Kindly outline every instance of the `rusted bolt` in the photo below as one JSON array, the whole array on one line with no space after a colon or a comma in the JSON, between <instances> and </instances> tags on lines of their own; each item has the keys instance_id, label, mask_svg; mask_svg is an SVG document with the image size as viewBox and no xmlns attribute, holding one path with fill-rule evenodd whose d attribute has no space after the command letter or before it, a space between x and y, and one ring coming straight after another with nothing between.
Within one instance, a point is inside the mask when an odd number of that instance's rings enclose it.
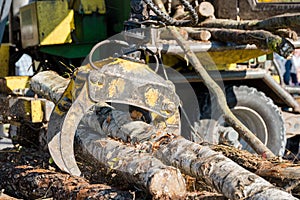
<instances>
[{"instance_id":1,"label":"rusted bolt","mask_svg":"<svg viewBox=\"0 0 300 200\"><path fill-rule=\"evenodd\" d=\"M164 102L162 106L162 110L169 112L174 112L176 108L175 104L172 102L171 102L167 101L169 102Z\"/></svg>"}]
</instances>

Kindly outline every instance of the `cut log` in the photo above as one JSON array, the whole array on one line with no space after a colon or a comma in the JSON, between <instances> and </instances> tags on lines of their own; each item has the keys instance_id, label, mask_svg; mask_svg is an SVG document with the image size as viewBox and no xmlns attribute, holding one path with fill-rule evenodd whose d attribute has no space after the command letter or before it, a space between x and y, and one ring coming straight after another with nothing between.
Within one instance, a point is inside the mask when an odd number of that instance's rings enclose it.
<instances>
[{"instance_id":1,"label":"cut log","mask_svg":"<svg viewBox=\"0 0 300 200\"><path fill-rule=\"evenodd\" d=\"M215 18L214 15L215 10L214 9L213 5L209 2L204 2L206 1L202 2L195 8L199 16L201 16L207 18Z\"/></svg>"},{"instance_id":2,"label":"cut log","mask_svg":"<svg viewBox=\"0 0 300 200\"><path fill-rule=\"evenodd\" d=\"M300 13L294 13L292 14L287 14L276 16L263 20L245 20L241 21L224 19L208 19L198 24L199 27L212 28L237 29L246 30L266 30L272 32L273 32L279 29L285 29L289 28L291 29L298 28L300 23Z\"/></svg>"},{"instance_id":3,"label":"cut log","mask_svg":"<svg viewBox=\"0 0 300 200\"><path fill-rule=\"evenodd\" d=\"M112 140L104 138L101 138L101 134L97 133L98 134L89 133L84 127L82 128L78 127L77 133L81 138L85 138L82 144L82 148L87 150L94 158L107 167L111 167L125 176L127 180L148 192L155 198L160 198L164 197L171 198L182 198L186 195L186 191L184 179L176 168L167 166L157 159L150 155L138 152L137 150L133 148ZM34 86L33 90L41 93L46 92L46 96L55 102L57 102L60 98L57 93L56 87L52 90L53 86L58 86L52 82L48 82L42 77L50 78L61 82L61 86L69 83L68 79L56 79L57 74L48 71L36 77L33 77L31 81L31 85ZM42 90L39 88L47 88Z\"/></svg>"},{"instance_id":4,"label":"cut log","mask_svg":"<svg viewBox=\"0 0 300 200\"><path fill-rule=\"evenodd\" d=\"M91 154L96 160L110 168L120 172L120 173L124 175L125 180L150 193L154 199L159 199L163 198L170 199L183 199L186 195L186 191L185 182L179 170L173 167L164 165L162 162L149 154L144 153L140 150L123 144L112 139L102 138L99 134L92 131L91 129L89 132L86 126L82 126L77 129L77 134L82 144L82 148Z\"/></svg>"},{"instance_id":5,"label":"cut log","mask_svg":"<svg viewBox=\"0 0 300 200\"><path fill-rule=\"evenodd\" d=\"M30 79L30 88L37 94L55 103L59 100L67 87L69 83L69 80L62 77L57 74L56 72L52 71L44 71L38 73Z\"/></svg>"},{"instance_id":6,"label":"cut log","mask_svg":"<svg viewBox=\"0 0 300 200\"><path fill-rule=\"evenodd\" d=\"M185 139L185 138L168 133L163 133L162 130L156 130L153 126L140 121L130 121L128 113L124 113L119 111L112 111L111 113L105 112L107 116L100 116L92 113L84 118L83 122L86 126L94 129L103 128L99 131L103 131L109 136L120 139L125 142L138 144L139 148L153 154L157 158L167 164L180 169L183 173L202 180L213 187L230 199L240 199L244 198L255 199L262 199L266 198L273 199L297 199L288 193L280 190L262 178L246 170L229 159L205 146L200 145Z\"/></svg>"},{"instance_id":7,"label":"cut log","mask_svg":"<svg viewBox=\"0 0 300 200\"><path fill-rule=\"evenodd\" d=\"M293 44L284 38L281 37L273 34L267 31L259 30L249 30L227 29L209 29L210 32L212 36L212 39L223 42L232 42L236 44L244 44L242 45L251 44L255 44L258 48L262 49L271 50L286 58L291 56L294 50L294 48Z\"/></svg>"},{"instance_id":8,"label":"cut log","mask_svg":"<svg viewBox=\"0 0 300 200\"><path fill-rule=\"evenodd\" d=\"M209 41L211 39L211 35L210 31L206 30L195 30L187 28L185 28L188 33L189 37L191 37L193 39L203 41Z\"/></svg>"},{"instance_id":9,"label":"cut log","mask_svg":"<svg viewBox=\"0 0 300 200\"><path fill-rule=\"evenodd\" d=\"M244 169L224 156L210 149L187 140L179 136L174 135L155 130L152 126L139 121L130 122L130 116L111 117L111 114L107 120L105 116L97 116L91 120L82 120L85 122L96 124L95 128L100 132L102 130L107 132L103 134L111 135L112 137L122 139L127 142L136 143L142 142L138 149L126 146L113 140L102 138L101 134L92 134L86 130L78 128L78 134L81 139L83 147L98 160L114 169L121 170L128 173L131 172L140 178L136 179L131 175L127 176L136 182L138 179L141 186L148 187L150 191L155 197L163 195L164 189L161 194L156 187L172 186L173 190L167 191L172 193L176 196L183 188L178 186L174 187L174 182L182 183L175 168L171 168L171 173L165 177L167 181L154 181L155 179L145 176L155 172L152 162L159 162L158 160L150 161L151 156L146 154L140 154L137 152L146 150L168 165L172 165L178 168L184 173L203 180L224 194L227 198L234 199L249 198L253 199L266 198L295 199L293 196L276 188L271 184L260 177ZM169 168L161 164L155 166L162 166L163 175ZM157 177L161 178L162 174L158 172ZM161 183L156 184L151 187L151 183ZM114 123L115 117L118 121ZM151 166L150 168L145 167L146 165ZM90 126L83 125L85 128ZM180 192L181 196L184 193Z\"/></svg>"},{"instance_id":10,"label":"cut log","mask_svg":"<svg viewBox=\"0 0 300 200\"><path fill-rule=\"evenodd\" d=\"M300 166L287 161L281 161L277 159L271 160L267 160L261 157L252 154L246 151L242 150L238 150L235 148L228 146L221 145L217 145L212 147L213 150L220 152L227 157L231 159L241 166L250 171L266 179L273 184L286 189L289 192L297 193L299 197L300 185Z\"/></svg>"}]
</instances>

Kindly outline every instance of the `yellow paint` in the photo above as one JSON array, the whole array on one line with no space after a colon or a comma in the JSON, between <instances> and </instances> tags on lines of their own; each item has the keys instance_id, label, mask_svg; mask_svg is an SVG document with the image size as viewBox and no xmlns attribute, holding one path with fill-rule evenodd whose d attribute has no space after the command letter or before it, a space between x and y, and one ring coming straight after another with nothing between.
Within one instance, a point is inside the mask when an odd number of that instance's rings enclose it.
<instances>
[{"instance_id":1,"label":"yellow paint","mask_svg":"<svg viewBox=\"0 0 300 200\"><path fill-rule=\"evenodd\" d=\"M257 0L259 4L260 3L291 3L300 2L300 0Z\"/></svg>"},{"instance_id":2,"label":"yellow paint","mask_svg":"<svg viewBox=\"0 0 300 200\"><path fill-rule=\"evenodd\" d=\"M234 49L236 50L213 51L204 52L200 52L196 53L196 55L199 59L202 65L208 70L220 70L231 69L235 66L231 64L237 63L241 63L247 61L252 58L255 58L271 52L266 50L253 49L249 50L239 49ZM170 66L171 67L178 63L179 62L183 62L184 68L186 64L186 63L183 56L177 55L178 56L170 55L164 55L163 57L164 63L166 66Z\"/></svg>"},{"instance_id":3,"label":"yellow paint","mask_svg":"<svg viewBox=\"0 0 300 200\"><path fill-rule=\"evenodd\" d=\"M116 60L110 63L110 65L117 65L117 64L121 66L125 71L135 73L133 74L138 74L142 75L145 71L145 68L148 71L153 71L148 67L149 66L141 63L135 62L134 62L122 59L116 59Z\"/></svg>"},{"instance_id":4,"label":"yellow paint","mask_svg":"<svg viewBox=\"0 0 300 200\"><path fill-rule=\"evenodd\" d=\"M106 12L105 0L75 0L74 7L75 10L79 12L83 12L85 14L92 14L93 12L97 12L101 14L105 14Z\"/></svg>"},{"instance_id":5,"label":"yellow paint","mask_svg":"<svg viewBox=\"0 0 300 200\"><path fill-rule=\"evenodd\" d=\"M29 81L30 77L26 76L9 76L4 78L6 83L6 88L8 92L10 92L17 89L21 89L28 88L29 86Z\"/></svg>"},{"instance_id":6,"label":"yellow paint","mask_svg":"<svg viewBox=\"0 0 300 200\"><path fill-rule=\"evenodd\" d=\"M72 42L71 35L72 30L74 30L74 10L69 10L67 1L37 1L20 8L20 16L22 44L23 48L31 46L42 45L48 45L70 43Z\"/></svg>"},{"instance_id":7,"label":"yellow paint","mask_svg":"<svg viewBox=\"0 0 300 200\"><path fill-rule=\"evenodd\" d=\"M110 84L109 89L108 93L109 91L109 98L111 98L115 96L115 95L119 93L123 93L125 88L125 83L123 79L117 79L113 80Z\"/></svg>"},{"instance_id":8,"label":"yellow paint","mask_svg":"<svg viewBox=\"0 0 300 200\"><path fill-rule=\"evenodd\" d=\"M39 100L32 100L31 103L31 121L34 123L42 122L44 117L44 113L42 107L42 102Z\"/></svg>"},{"instance_id":9,"label":"yellow paint","mask_svg":"<svg viewBox=\"0 0 300 200\"><path fill-rule=\"evenodd\" d=\"M157 89L151 88L143 95L145 96L145 100L146 104L150 106L150 107L154 107L155 106L157 101L159 97L159 91Z\"/></svg>"},{"instance_id":10,"label":"yellow paint","mask_svg":"<svg viewBox=\"0 0 300 200\"><path fill-rule=\"evenodd\" d=\"M279 75L272 75L273 79L279 84L280 84L280 79Z\"/></svg>"},{"instance_id":11,"label":"yellow paint","mask_svg":"<svg viewBox=\"0 0 300 200\"><path fill-rule=\"evenodd\" d=\"M179 115L178 110L177 112L166 120L166 123L169 125L175 125L179 124Z\"/></svg>"},{"instance_id":12,"label":"yellow paint","mask_svg":"<svg viewBox=\"0 0 300 200\"><path fill-rule=\"evenodd\" d=\"M3 77L8 76L9 72L9 44L2 43L0 47L0 77Z\"/></svg>"},{"instance_id":13,"label":"yellow paint","mask_svg":"<svg viewBox=\"0 0 300 200\"><path fill-rule=\"evenodd\" d=\"M46 35L48 36L43 37L43 35L40 35L41 41L41 45L62 44L65 43L70 43L72 42L71 35L71 30L75 29L74 28L74 11L72 10L70 10L68 15L50 32Z\"/></svg>"}]
</instances>

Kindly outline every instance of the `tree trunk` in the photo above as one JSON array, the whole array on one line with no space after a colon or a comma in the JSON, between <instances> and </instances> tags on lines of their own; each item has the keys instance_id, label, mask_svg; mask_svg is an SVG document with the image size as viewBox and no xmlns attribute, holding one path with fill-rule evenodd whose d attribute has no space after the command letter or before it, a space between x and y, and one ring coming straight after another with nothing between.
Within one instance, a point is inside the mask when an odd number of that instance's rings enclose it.
<instances>
[{"instance_id":1,"label":"tree trunk","mask_svg":"<svg viewBox=\"0 0 300 200\"><path fill-rule=\"evenodd\" d=\"M91 113L83 118L83 123L85 127L89 127L95 130L101 127L100 131L104 131L104 133L113 138L120 139L124 142L130 143L152 154L164 163L180 169L183 173L204 181L216 189L230 199L240 199L244 198L255 199L262 199L266 198L271 199L295 199L292 195L280 190L262 178L246 170L229 159L205 146L200 145L185 139L183 137L174 135L170 133L165 133L161 130L157 130L153 126L140 121L130 121L128 114L118 111L106 112L106 116L101 116Z\"/></svg>"},{"instance_id":2,"label":"tree trunk","mask_svg":"<svg viewBox=\"0 0 300 200\"><path fill-rule=\"evenodd\" d=\"M212 39L224 42L232 42L238 44L255 44L258 48L262 49L271 50L285 57L286 57L290 56L294 49L293 45L287 40L279 36L273 34L267 31L259 30L249 30L227 29L209 29L212 35ZM287 52L286 51L285 47L289 48Z\"/></svg>"},{"instance_id":3,"label":"tree trunk","mask_svg":"<svg viewBox=\"0 0 300 200\"><path fill-rule=\"evenodd\" d=\"M241 21L224 19L208 19L198 24L199 27L212 28L237 29L246 30L266 30L272 32L276 31L278 29L284 29L288 28L292 29L294 28L298 28L300 23L300 13L294 13L292 14L287 14L275 16L264 20L245 20Z\"/></svg>"},{"instance_id":4,"label":"tree trunk","mask_svg":"<svg viewBox=\"0 0 300 200\"><path fill-rule=\"evenodd\" d=\"M129 113L122 114L120 111L113 111L117 114L106 112L109 115L90 115L92 118L84 117L82 124L77 133L82 142L82 146L99 161L109 167L118 171L122 171L126 176L128 180L134 182L147 189L156 198L164 196L177 197L185 193L184 184L179 172L174 168L163 165L159 160L166 164L178 168L184 173L205 181L205 182L224 194L227 198L234 199L239 199L243 198L254 199L266 198L271 199L296 199L291 195L278 189L268 182L260 177L244 169L229 159L222 155L213 151L208 147L202 146L170 133L164 133L163 130L157 130L152 126L140 121L131 121ZM107 135L117 139L121 139L125 142L131 142L134 148L113 140L104 138ZM94 127L100 133L94 134L88 131L86 127ZM151 154L153 154L158 160L153 158ZM144 153L139 153L146 151L150 154Z\"/></svg>"},{"instance_id":5,"label":"tree trunk","mask_svg":"<svg viewBox=\"0 0 300 200\"><path fill-rule=\"evenodd\" d=\"M59 102L58 101L61 97L69 83L69 80L62 77L57 74L56 72L52 71L44 71L38 73L30 79L30 87L36 94L40 95L49 100L55 103Z\"/></svg>"},{"instance_id":6,"label":"tree trunk","mask_svg":"<svg viewBox=\"0 0 300 200\"><path fill-rule=\"evenodd\" d=\"M264 178L273 184L279 186L277 187L285 188L286 191L294 193L299 197L300 185L300 168L299 166L287 161L282 162L278 159L271 160L267 160L252 154L246 151L242 150L238 150L235 148L228 146L219 145L211 147L214 150L220 152L227 157L231 159L244 168Z\"/></svg>"},{"instance_id":7,"label":"tree trunk","mask_svg":"<svg viewBox=\"0 0 300 200\"><path fill-rule=\"evenodd\" d=\"M170 199L181 199L185 197L186 193L185 182L179 170L173 167L164 165L162 162L149 154L145 153L141 150L128 146L111 139L102 138L100 134L96 133L91 130L89 131L86 126L81 126L77 131L77 135L82 143L81 147L93 156L96 160L110 168L119 172L124 175L124 179L142 189L149 192L153 197L155 199L159 199L163 198Z\"/></svg>"}]
</instances>

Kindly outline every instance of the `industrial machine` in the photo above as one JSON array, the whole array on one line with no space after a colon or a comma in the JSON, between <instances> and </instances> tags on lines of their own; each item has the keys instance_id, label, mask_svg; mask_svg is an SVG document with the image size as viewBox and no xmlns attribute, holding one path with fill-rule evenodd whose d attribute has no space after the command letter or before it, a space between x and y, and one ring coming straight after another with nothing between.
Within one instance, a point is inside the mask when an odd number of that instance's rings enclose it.
<instances>
[{"instance_id":1,"label":"industrial machine","mask_svg":"<svg viewBox=\"0 0 300 200\"><path fill-rule=\"evenodd\" d=\"M236 116L276 155L284 156L287 138L291 138L288 143L295 143L297 151L292 153L297 154L299 145L299 104L296 98L300 90L296 87L284 86L280 80L279 68L273 61L273 51L287 58L299 46L297 42L284 39L276 48L263 48L249 43L239 44L231 42L199 39L199 35L203 30L198 25L207 19L221 18L238 20L262 19L288 12L297 12L300 7L299 1L286 2L282 1L271 2L251 0L230 0L225 2L220 0L203 1L193 0L133 0L129 2L121 1L77 1L35 1L19 8L19 15L13 15L12 21L19 18L19 26L10 26L11 39L16 46L32 55L40 64L42 70L51 69L63 75L68 72L73 77L62 97L56 104L49 120L47 136L51 155L56 163L62 170L74 174L80 174L73 152L73 144L77 128L82 118L90 109L103 105L116 108L120 105L129 105L128 112L139 111L140 115L139 120L152 124L166 131L176 132L192 140L213 143L226 143L252 151L251 147L225 122L216 103L217 95L212 95L201 77L186 59L186 52L168 30L167 26L176 26L191 50L195 53L202 64L223 90L226 95L228 105ZM207 16L202 15L200 8L205 3L204 10L214 10ZM120 29L124 24L124 31L116 37L106 39ZM80 67L77 64L90 52L87 63ZM60 10L55 16L46 10ZM79 67L74 73L69 67L76 66ZM123 12L123 5L128 9ZM102 41L93 48L97 41Z\"/></svg>"}]
</instances>

